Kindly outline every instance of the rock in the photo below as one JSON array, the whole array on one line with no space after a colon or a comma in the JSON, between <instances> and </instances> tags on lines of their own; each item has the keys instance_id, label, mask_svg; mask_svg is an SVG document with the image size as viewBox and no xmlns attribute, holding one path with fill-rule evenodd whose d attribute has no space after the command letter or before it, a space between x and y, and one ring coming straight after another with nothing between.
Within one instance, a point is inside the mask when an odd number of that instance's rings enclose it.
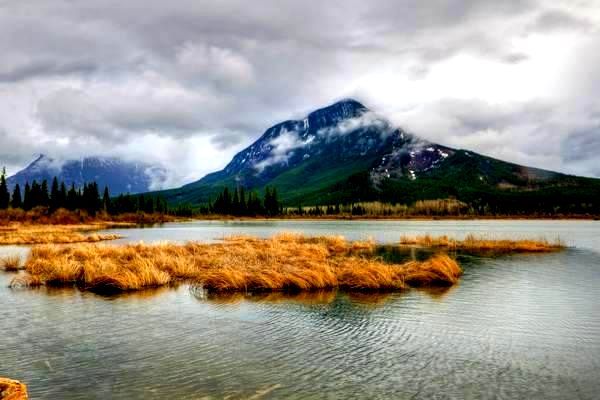
<instances>
[{"instance_id":1,"label":"rock","mask_svg":"<svg viewBox=\"0 0 600 400\"><path fill-rule=\"evenodd\" d=\"M27 400L28 398L26 385L18 381L0 377L0 400Z\"/></svg>"}]
</instances>

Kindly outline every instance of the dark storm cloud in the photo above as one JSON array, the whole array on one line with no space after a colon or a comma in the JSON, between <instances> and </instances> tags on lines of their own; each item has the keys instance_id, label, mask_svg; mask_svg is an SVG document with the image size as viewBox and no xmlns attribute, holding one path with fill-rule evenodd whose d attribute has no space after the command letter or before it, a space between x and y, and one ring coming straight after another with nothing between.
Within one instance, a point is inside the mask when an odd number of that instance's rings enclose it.
<instances>
[{"instance_id":1,"label":"dark storm cloud","mask_svg":"<svg viewBox=\"0 0 600 400\"><path fill-rule=\"evenodd\" d=\"M512 47L511 39L555 30L580 32L593 30L588 19L563 7L545 8L541 2L530 0L455 0L367 2L360 0L332 1L313 6L299 1L229 1L89 0L84 2L24 0L0 3L0 101L7 103L0 110L0 127L6 132L4 139L15 145L0 147L0 161L23 165L35 151L92 152L122 151L140 154L139 142L156 136L176 148L202 138L224 154L260 135L267 127L284 119L298 117L314 108L355 92L355 82L382 66L412 80L426 81L434 66L458 55L466 54L519 67L530 60L530 53ZM483 104L436 99L425 118L435 117L454 122L438 125L438 129L460 126L459 131L433 132L430 137L453 135L453 143L472 132L487 128L508 130L512 126L533 125L534 118L549 119L544 101L495 107ZM161 149L147 146L148 158ZM370 92L368 98L377 98L379 94ZM593 60L590 70L600 63Z\"/></svg>"},{"instance_id":2,"label":"dark storm cloud","mask_svg":"<svg viewBox=\"0 0 600 400\"><path fill-rule=\"evenodd\" d=\"M591 29L593 25L589 20L574 15L564 10L552 9L543 12L536 18L531 27L531 30L535 32L550 32L560 30L584 30Z\"/></svg>"},{"instance_id":3,"label":"dark storm cloud","mask_svg":"<svg viewBox=\"0 0 600 400\"><path fill-rule=\"evenodd\" d=\"M596 171L600 171L600 165L597 164L600 159L600 125L590 127L588 130L579 131L571 133L566 137L562 143L561 149L561 153L564 160L580 162L590 161L595 162Z\"/></svg>"}]
</instances>

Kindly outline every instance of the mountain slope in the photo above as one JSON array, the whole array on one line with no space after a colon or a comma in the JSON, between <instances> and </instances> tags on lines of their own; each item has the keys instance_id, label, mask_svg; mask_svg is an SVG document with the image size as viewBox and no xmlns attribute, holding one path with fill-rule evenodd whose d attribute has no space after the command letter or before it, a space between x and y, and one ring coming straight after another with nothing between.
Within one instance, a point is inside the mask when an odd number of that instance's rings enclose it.
<instances>
[{"instance_id":1,"label":"mountain slope","mask_svg":"<svg viewBox=\"0 0 600 400\"><path fill-rule=\"evenodd\" d=\"M213 199L224 186L261 189L268 185L276 186L284 202L289 205L303 205L345 203L362 200L378 200L407 203L422 199L455 197L468 203L482 212L513 212L519 207L551 213L599 210L600 180L570 176L550 171L517 165L463 150L454 149L425 141L396 127L355 100L348 99L315 111L302 120L289 120L271 127L253 144L233 157L232 161L222 170L180 188L162 192L169 202L201 204Z\"/></svg>"},{"instance_id":2,"label":"mountain slope","mask_svg":"<svg viewBox=\"0 0 600 400\"><path fill-rule=\"evenodd\" d=\"M115 158L93 157L58 162L44 155L40 155L24 169L7 179L8 184L11 190L17 183L22 187L28 182L35 180L39 182L46 180L50 183L55 176L68 185L75 184L76 187L80 187L87 182L96 181L101 189L108 185L112 195L117 195L123 193L138 193L150 191L166 177L164 169L149 164L128 162Z\"/></svg>"}]
</instances>

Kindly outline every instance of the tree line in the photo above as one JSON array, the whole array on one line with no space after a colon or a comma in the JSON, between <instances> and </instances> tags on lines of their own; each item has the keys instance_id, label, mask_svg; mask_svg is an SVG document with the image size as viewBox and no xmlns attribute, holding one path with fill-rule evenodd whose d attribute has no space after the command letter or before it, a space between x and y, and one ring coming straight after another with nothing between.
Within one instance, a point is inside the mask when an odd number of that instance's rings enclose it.
<instances>
[{"instance_id":1,"label":"tree line","mask_svg":"<svg viewBox=\"0 0 600 400\"><path fill-rule=\"evenodd\" d=\"M247 192L242 186L231 190L226 186L218 195L214 202L209 202L208 207L204 207L200 209L201 213L241 216L255 216L259 215L270 216L276 216L281 214L283 210L276 188L272 187L265 187L264 194L263 198L256 191L251 191Z\"/></svg>"},{"instance_id":2,"label":"tree line","mask_svg":"<svg viewBox=\"0 0 600 400\"><path fill-rule=\"evenodd\" d=\"M84 210L92 216L102 211L112 214L133 213L141 212L150 213L168 213L168 207L166 201L160 197L139 195L135 196L122 194L111 199L109 188L105 186L101 196L98 184L94 181L86 183L81 187L77 187L73 183L68 187L64 181L59 181L57 177L54 177L49 188L47 180L26 182L23 191L18 183L10 194L8 187L4 168L0 178L0 210L9 208L20 209L27 211L37 207L46 207L52 212L61 208L73 211L78 210Z\"/></svg>"}]
</instances>

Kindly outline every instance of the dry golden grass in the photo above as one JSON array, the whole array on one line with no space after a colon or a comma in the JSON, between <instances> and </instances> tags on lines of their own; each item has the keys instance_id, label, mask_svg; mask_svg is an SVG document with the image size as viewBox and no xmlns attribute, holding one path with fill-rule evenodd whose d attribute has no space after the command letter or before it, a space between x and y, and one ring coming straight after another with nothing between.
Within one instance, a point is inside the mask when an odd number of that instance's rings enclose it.
<instances>
[{"instance_id":1,"label":"dry golden grass","mask_svg":"<svg viewBox=\"0 0 600 400\"><path fill-rule=\"evenodd\" d=\"M90 233L90 231L106 228L104 224L59 225L33 225L11 224L11 225L0 227L0 245L40 244L54 243L59 244L71 243L94 242L117 239L122 236L111 234Z\"/></svg>"},{"instance_id":2,"label":"dry golden grass","mask_svg":"<svg viewBox=\"0 0 600 400\"><path fill-rule=\"evenodd\" d=\"M400 242L401 245L413 245L436 248L445 248L451 250L460 250L470 252L497 252L501 253L516 252L548 252L557 251L565 248L565 244L558 240L551 242L544 239L536 240L528 240L492 239L470 235L466 236L463 240L456 239L445 236L433 237L429 235L424 236L408 237L401 237Z\"/></svg>"},{"instance_id":3,"label":"dry golden grass","mask_svg":"<svg viewBox=\"0 0 600 400\"><path fill-rule=\"evenodd\" d=\"M26 385L18 381L6 378L0 377L0 399L5 400L27 400L28 398L27 389Z\"/></svg>"},{"instance_id":4,"label":"dry golden grass","mask_svg":"<svg viewBox=\"0 0 600 400\"><path fill-rule=\"evenodd\" d=\"M102 292L132 290L171 284L182 281L191 282L213 291L300 291L339 288L357 290L398 290L413 286L448 285L456 283L462 271L458 264L446 255L437 255L423 262L412 261L402 264L388 264L375 257L376 244L369 242L348 242L340 237L307 238L299 235L282 234L269 239L259 239L247 237L234 237L217 244L190 243L179 245L165 243L152 245L138 244L111 246L81 244L65 247L46 245L34 247L26 263L27 276L13 281L13 285L76 285L82 289Z\"/></svg>"},{"instance_id":5,"label":"dry golden grass","mask_svg":"<svg viewBox=\"0 0 600 400\"><path fill-rule=\"evenodd\" d=\"M356 202L351 204L339 205L339 213L331 215L325 215L325 217L347 217L352 216L352 207L363 209L364 213L358 216L362 218L384 218L388 217L405 218L417 216L425 217L440 216L458 216L467 214L469 208L466 203L453 199L438 199L436 200L423 200L415 202L411 205L386 203L377 201L367 202ZM316 206L304 206L303 211L310 215L311 211L315 211ZM286 209L286 213L293 213L297 211L297 207L290 207ZM325 213L327 209L327 205L318 207ZM312 217L318 217L313 214Z\"/></svg>"},{"instance_id":6,"label":"dry golden grass","mask_svg":"<svg viewBox=\"0 0 600 400\"><path fill-rule=\"evenodd\" d=\"M0 269L6 271L17 271L24 268L20 257L18 256L9 256L1 258L0 259Z\"/></svg>"},{"instance_id":7,"label":"dry golden grass","mask_svg":"<svg viewBox=\"0 0 600 400\"><path fill-rule=\"evenodd\" d=\"M9 208L10 209L0 210L0 226L14 223L44 225L68 225L91 224L128 224L132 225L139 224L154 224L181 220L181 218L169 215L156 213L150 214L141 212L135 213L127 213L116 215L112 215L105 212L100 212L93 216L82 210L70 211L62 208L52 212L46 207L37 207L29 211Z\"/></svg>"}]
</instances>

